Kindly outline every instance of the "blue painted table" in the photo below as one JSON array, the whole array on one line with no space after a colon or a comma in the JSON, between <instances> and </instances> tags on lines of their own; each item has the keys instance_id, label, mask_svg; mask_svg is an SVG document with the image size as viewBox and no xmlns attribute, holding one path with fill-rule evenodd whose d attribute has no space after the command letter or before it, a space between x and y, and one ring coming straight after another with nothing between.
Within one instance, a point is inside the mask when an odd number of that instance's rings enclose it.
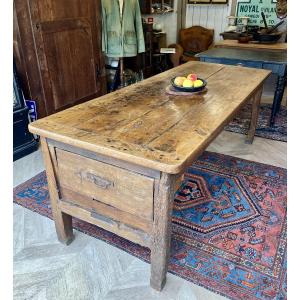
<instances>
[{"instance_id":1,"label":"blue painted table","mask_svg":"<svg viewBox=\"0 0 300 300\"><path fill-rule=\"evenodd\" d=\"M271 127L274 123L276 114L279 111L284 92L285 84L286 86L287 68L287 56L286 52L282 51L263 51L240 49L214 48L207 51L200 53L196 55L202 61L213 63L236 65L255 68L271 70L273 74L275 74L278 76L276 88L275 92L274 97L270 122Z\"/></svg>"}]
</instances>

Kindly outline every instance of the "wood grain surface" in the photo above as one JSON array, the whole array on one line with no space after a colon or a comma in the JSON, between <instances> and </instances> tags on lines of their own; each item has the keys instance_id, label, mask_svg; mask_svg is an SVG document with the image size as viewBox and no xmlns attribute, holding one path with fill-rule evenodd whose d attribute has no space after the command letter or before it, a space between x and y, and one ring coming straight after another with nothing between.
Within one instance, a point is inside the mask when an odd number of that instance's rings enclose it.
<instances>
[{"instance_id":1,"label":"wood grain surface","mask_svg":"<svg viewBox=\"0 0 300 300\"><path fill-rule=\"evenodd\" d=\"M195 55L200 58L220 58L236 60L243 60L253 62L271 63L275 63L282 64L287 62L287 55L286 51L256 51L253 49L229 48L226 48L213 48Z\"/></svg>"},{"instance_id":2,"label":"wood grain surface","mask_svg":"<svg viewBox=\"0 0 300 300\"><path fill-rule=\"evenodd\" d=\"M56 148L56 153L58 165L59 182L61 186L100 202L108 204L121 210L143 218L149 220L153 220L153 199L154 179L117 167L62 150Z\"/></svg>"},{"instance_id":3,"label":"wood grain surface","mask_svg":"<svg viewBox=\"0 0 300 300\"><path fill-rule=\"evenodd\" d=\"M249 68L199 62L190 62L115 92L76 106L32 123L29 126L30 131L42 136L103 155L122 160L153 169L175 174L183 171L208 145L222 130L225 125L230 121L239 110L258 90L269 75L270 71ZM170 83L170 79L175 76L186 75L190 73L194 73L207 80L207 91L204 95L183 96L185 97L167 95L165 89Z\"/></svg>"},{"instance_id":4,"label":"wood grain surface","mask_svg":"<svg viewBox=\"0 0 300 300\"><path fill-rule=\"evenodd\" d=\"M105 59L101 50L101 17L100 0L74 0L70 1L52 0L15 0L14 5L14 57L16 57L17 68L24 87L24 95L26 99L35 99L37 106L38 115L42 117L94 98L106 93Z\"/></svg>"},{"instance_id":5,"label":"wood grain surface","mask_svg":"<svg viewBox=\"0 0 300 300\"><path fill-rule=\"evenodd\" d=\"M252 144L254 137L259 114L260 104L263 88L262 88L257 91L257 92L253 97L252 101L252 105L251 120L250 127L247 136L246 143L251 144Z\"/></svg>"},{"instance_id":6,"label":"wood grain surface","mask_svg":"<svg viewBox=\"0 0 300 300\"><path fill-rule=\"evenodd\" d=\"M152 225L152 220L147 220L138 216L132 214L121 210L111 205L108 205L94 198L85 196L79 193L74 192L69 189L60 187L60 192L62 201L68 202L75 205L79 206L84 209L99 214L103 215L114 220L128 225L134 228L140 229L147 233L151 233ZM122 199L119 200L122 201Z\"/></svg>"},{"instance_id":7,"label":"wood grain surface","mask_svg":"<svg viewBox=\"0 0 300 300\"><path fill-rule=\"evenodd\" d=\"M88 210L64 201L58 200L57 205L60 210L63 214L71 215L79 219L84 220L89 223L93 224L127 239L143 246L149 247L151 242L148 234L141 230L140 230L118 221L96 213L92 213Z\"/></svg>"},{"instance_id":8,"label":"wood grain surface","mask_svg":"<svg viewBox=\"0 0 300 300\"><path fill-rule=\"evenodd\" d=\"M235 48L246 49L270 51L287 51L287 43L264 44L256 42L243 43L239 43L238 40L220 40L222 41L218 41L215 45L216 48Z\"/></svg>"},{"instance_id":9,"label":"wood grain surface","mask_svg":"<svg viewBox=\"0 0 300 300\"><path fill-rule=\"evenodd\" d=\"M164 173L162 173L159 183L158 192L155 198L154 205L154 217L151 247L151 274L150 283L151 287L159 291L162 290L166 282L166 274L168 269L168 265L170 253L171 229L173 204L176 184L176 175L171 175Z\"/></svg>"},{"instance_id":10,"label":"wood grain surface","mask_svg":"<svg viewBox=\"0 0 300 300\"><path fill-rule=\"evenodd\" d=\"M58 206L57 202L59 198L58 185L57 186L56 174L54 168L53 160L53 156L50 155L53 153L53 148L49 147L46 142L45 138L41 138L41 146L45 165L49 192L51 204L52 212L58 239L62 243L68 245L73 241L74 237L72 223L72 216L61 211L61 210Z\"/></svg>"}]
</instances>

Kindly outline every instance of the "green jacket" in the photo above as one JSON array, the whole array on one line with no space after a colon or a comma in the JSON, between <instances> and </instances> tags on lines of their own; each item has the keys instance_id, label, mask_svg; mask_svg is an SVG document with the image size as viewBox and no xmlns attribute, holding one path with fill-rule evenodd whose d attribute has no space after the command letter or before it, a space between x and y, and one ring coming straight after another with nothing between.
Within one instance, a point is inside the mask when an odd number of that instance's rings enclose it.
<instances>
[{"instance_id":1,"label":"green jacket","mask_svg":"<svg viewBox=\"0 0 300 300\"><path fill-rule=\"evenodd\" d=\"M107 56L112 57L129 57L136 56L138 53L145 52L145 48L143 30L141 18L141 14L138 0L124 0L123 9L123 16L120 15L119 0L102 0L102 51L106 53Z\"/></svg>"}]
</instances>

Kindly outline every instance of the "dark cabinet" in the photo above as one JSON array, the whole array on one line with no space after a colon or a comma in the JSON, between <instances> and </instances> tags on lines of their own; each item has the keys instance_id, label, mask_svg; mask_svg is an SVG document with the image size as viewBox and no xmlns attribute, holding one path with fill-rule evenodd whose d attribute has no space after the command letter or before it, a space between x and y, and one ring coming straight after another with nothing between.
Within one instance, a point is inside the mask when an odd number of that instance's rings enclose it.
<instances>
[{"instance_id":1,"label":"dark cabinet","mask_svg":"<svg viewBox=\"0 0 300 300\"><path fill-rule=\"evenodd\" d=\"M14 161L38 149L38 144L34 138L34 136L28 131L29 117L28 113L29 109L26 106L22 91L16 70L15 64L14 63L13 76L13 159Z\"/></svg>"},{"instance_id":2,"label":"dark cabinet","mask_svg":"<svg viewBox=\"0 0 300 300\"><path fill-rule=\"evenodd\" d=\"M152 1L150 0L139 0L139 3L142 15L143 14L151 14Z\"/></svg>"},{"instance_id":3,"label":"dark cabinet","mask_svg":"<svg viewBox=\"0 0 300 300\"><path fill-rule=\"evenodd\" d=\"M139 72L142 71L144 79L150 77L154 75L165 71L171 67L167 55L160 53L160 48L166 48L166 33L160 32L155 32L153 29L153 24L143 23L143 27L145 43L145 52L141 53L136 57L125 58L125 68L131 69L135 72Z\"/></svg>"},{"instance_id":4,"label":"dark cabinet","mask_svg":"<svg viewBox=\"0 0 300 300\"><path fill-rule=\"evenodd\" d=\"M147 24L143 22L143 31L145 43L145 52L141 53L140 53L136 56L132 57L128 57L124 58L124 65L125 69L129 69L139 74L142 70L143 76L143 78L147 78L153 76L153 24Z\"/></svg>"},{"instance_id":5,"label":"dark cabinet","mask_svg":"<svg viewBox=\"0 0 300 300\"><path fill-rule=\"evenodd\" d=\"M153 55L153 26L154 25L150 24L143 23L143 27L145 43L145 51L143 54L142 52L143 69L144 77L147 78L153 75L152 59Z\"/></svg>"},{"instance_id":6,"label":"dark cabinet","mask_svg":"<svg viewBox=\"0 0 300 300\"><path fill-rule=\"evenodd\" d=\"M56 112L66 108L102 95L106 92L105 64L101 51L101 30L100 1L94 0L14 0L14 56L16 60L18 72L24 87L25 98L36 100L37 104L38 116L42 117Z\"/></svg>"}]
</instances>

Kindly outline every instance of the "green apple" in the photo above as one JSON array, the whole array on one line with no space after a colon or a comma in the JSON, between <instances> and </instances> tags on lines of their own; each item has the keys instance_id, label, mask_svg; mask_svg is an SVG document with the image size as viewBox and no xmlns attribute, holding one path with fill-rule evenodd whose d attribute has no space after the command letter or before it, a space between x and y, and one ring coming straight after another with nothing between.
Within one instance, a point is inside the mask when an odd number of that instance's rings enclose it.
<instances>
[{"instance_id":1,"label":"green apple","mask_svg":"<svg viewBox=\"0 0 300 300\"><path fill-rule=\"evenodd\" d=\"M197 80L193 82L193 84L194 88L201 87L203 85L203 81L201 80Z\"/></svg>"},{"instance_id":2,"label":"green apple","mask_svg":"<svg viewBox=\"0 0 300 300\"><path fill-rule=\"evenodd\" d=\"M193 82L194 81L187 79L183 81L183 87L185 87L189 88L193 87Z\"/></svg>"}]
</instances>

